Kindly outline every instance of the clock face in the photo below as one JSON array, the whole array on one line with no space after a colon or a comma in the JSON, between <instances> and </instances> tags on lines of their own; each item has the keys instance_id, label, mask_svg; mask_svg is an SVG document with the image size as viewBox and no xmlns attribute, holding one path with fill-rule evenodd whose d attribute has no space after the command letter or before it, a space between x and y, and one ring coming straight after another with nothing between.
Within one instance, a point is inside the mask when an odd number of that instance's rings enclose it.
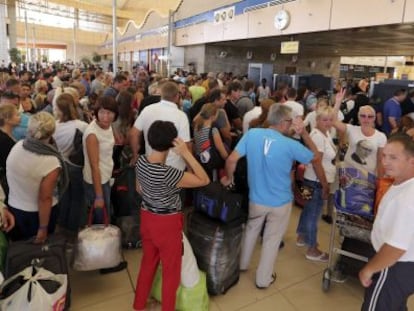
<instances>
[{"instance_id":1,"label":"clock face","mask_svg":"<svg viewBox=\"0 0 414 311\"><path fill-rule=\"evenodd\" d=\"M288 12L284 10L280 10L275 16L274 20L274 24L275 28L281 30L285 29L289 25L290 17Z\"/></svg>"}]
</instances>

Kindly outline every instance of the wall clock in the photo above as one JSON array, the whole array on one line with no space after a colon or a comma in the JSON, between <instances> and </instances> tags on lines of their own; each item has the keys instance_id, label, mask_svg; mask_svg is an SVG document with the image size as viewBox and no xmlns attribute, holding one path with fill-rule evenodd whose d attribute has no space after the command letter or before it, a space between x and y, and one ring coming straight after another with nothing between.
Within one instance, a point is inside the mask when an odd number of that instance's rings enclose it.
<instances>
[{"instance_id":1,"label":"wall clock","mask_svg":"<svg viewBox=\"0 0 414 311\"><path fill-rule=\"evenodd\" d=\"M274 23L275 28L279 30L283 30L286 29L289 24L290 20L290 16L288 12L285 10L281 10L275 14Z\"/></svg>"}]
</instances>

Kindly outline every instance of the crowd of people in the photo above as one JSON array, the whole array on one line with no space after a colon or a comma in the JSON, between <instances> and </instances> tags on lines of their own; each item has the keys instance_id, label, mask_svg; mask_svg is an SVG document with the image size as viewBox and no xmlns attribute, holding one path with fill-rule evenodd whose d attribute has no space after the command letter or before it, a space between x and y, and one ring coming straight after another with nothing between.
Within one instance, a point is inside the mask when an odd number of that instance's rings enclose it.
<instances>
[{"instance_id":1,"label":"crowd of people","mask_svg":"<svg viewBox=\"0 0 414 311\"><path fill-rule=\"evenodd\" d=\"M326 221L332 221L333 194L337 186L337 161L339 153L344 152L343 163L379 177L401 173L382 163L383 158L392 159L395 145L402 146L412 163L412 145L403 139L394 139L387 145L387 136L398 132L413 136L414 91L398 90L393 97L383 102L368 97L367 83L338 83L334 90L301 88L297 90L286 85L279 85L273 93L264 78L259 85L244 77L236 77L229 73L183 74L179 72L167 79L138 67L132 72L120 72L115 75L93 68L85 70L58 68L47 68L35 74L25 71L9 76L2 72L0 103L0 174L3 210L3 224L9 238L15 241L35 237L36 242L41 243L58 228L64 232L75 235L85 225L88 207L95 206L94 222L103 222L102 208L111 216L111 179L114 173L129 165L136 166L137 188L143 199L140 213L143 254L134 304L135 310L144 310L157 266L161 260L163 271L163 310L173 310L179 281L182 249L181 238L183 223L182 211L188 193L182 189L200 187L219 180L226 186L233 184L236 166L240 158L245 157L247 161L249 212L243 241L240 269L247 271L259 233L263 234L262 250L256 273L256 285L260 290L269 287L276 279L274 264L290 218L295 181L291 179L299 162L306 165L303 184L311 193L304 206L298 223L296 246L307 247L305 258L312 261L327 262L330 255L320 249L317 238L319 221L324 205L327 210ZM361 281L368 287L372 274L387 268L377 264L372 270L365 269ZM377 238L377 250L389 240ZM127 263L122 263L112 271L125 268Z\"/></svg>"}]
</instances>

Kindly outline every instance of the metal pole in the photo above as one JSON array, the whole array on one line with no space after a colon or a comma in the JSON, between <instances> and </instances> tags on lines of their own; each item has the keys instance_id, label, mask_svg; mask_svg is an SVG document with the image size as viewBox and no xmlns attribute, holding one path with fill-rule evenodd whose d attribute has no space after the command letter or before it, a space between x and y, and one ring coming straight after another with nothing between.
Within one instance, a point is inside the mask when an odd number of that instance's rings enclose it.
<instances>
[{"instance_id":1,"label":"metal pole","mask_svg":"<svg viewBox=\"0 0 414 311\"><path fill-rule=\"evenodd\" d=\"M73 60L75 67L76 65L76 60L77 54L76 56L77 52L76 54L77 47L76 42L76 21L74 21L73 30Z\"/></svg>"},{"instance_id":2,"label":"metal pole","mask_svg":"<svg viewBox=\"0 0 414 311\"><path fill-rule=\"evenodd\" d=\"M33 55L35 70L37 70L37 51L36 46L35 29L35 25L34 23L32 28L33 42Z\"/></svg>"},{"instance_id":3,"label":"metal pole","mask_svg":"<svg viewBox=\"0 0 414 311\"><path fill-rule=\"evenodd\" d=\"M117 51L117 27L116 29L117 23L117 14L116 16L117 8L117 1L115 0L113 0L113 14L112 18L113 24L113 43L112 41L113 47L113 72L115 76L117 73L118 66L117 59L118 56Z\"/></svg>"},{"instance_id":4,"label":"metal pole","mask_svg":"<svg viewBox=\"0 0 414 311\"><path fill-rule=\"evenodd\" d=\"M28 29L27 16L27 12L25 9L25 40L26 58L26 70L29 70L29 56L28 39Z\"/></svg>"},{"instance_id":5,"label":"metal pole","mask_svg":"<svg viewBox=\"0 0 414 311\"><path fill-rule=\"evenodd\" d=\"M173 21L173 11L171 10L169 10L168 29L168 38L167 57L167 76L170 77L171 75L171 51L172 39Z\"/></svg>"}]
</instances>

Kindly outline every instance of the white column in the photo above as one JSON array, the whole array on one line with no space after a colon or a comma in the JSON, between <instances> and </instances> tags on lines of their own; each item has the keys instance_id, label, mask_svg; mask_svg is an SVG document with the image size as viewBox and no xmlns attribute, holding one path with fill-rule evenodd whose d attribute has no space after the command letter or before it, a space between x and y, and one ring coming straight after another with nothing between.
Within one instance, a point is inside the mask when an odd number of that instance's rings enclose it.
<instances>
[{"instance_id":1,"label":"white column","mask_svg":"<svg viewBox=\"0 0 414 311\"><path fill-rule=\"evenodd\" d=\"M112 45L113 43L113 71L114 75L116 75L118 70L118 60L117 41L117 12L117 1L115 0L113 0L113 14L112 18L113 24L113 40Z\"/></svg>"}]
</instances>

